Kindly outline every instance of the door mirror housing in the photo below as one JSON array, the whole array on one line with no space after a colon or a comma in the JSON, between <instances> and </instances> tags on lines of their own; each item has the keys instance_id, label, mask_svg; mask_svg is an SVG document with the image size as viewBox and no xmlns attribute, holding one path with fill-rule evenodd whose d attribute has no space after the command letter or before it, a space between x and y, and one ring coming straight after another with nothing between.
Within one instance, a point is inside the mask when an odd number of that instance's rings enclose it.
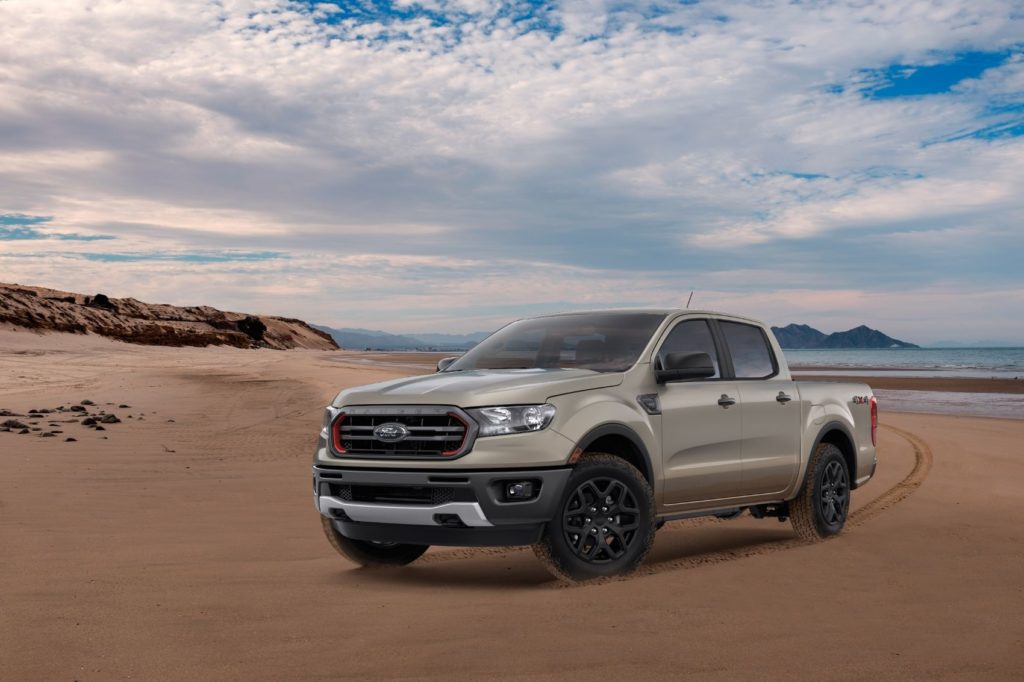
<instances>
[{"instance_id":1,"label":"door mirror housing","mask_svg":"<svg viewBox=\"0 0 1024 682\"><path fill-rule=\"evenodd\" d=\"M440 359L437 363L436 372L442 372L459 358L452 356L454 357L447 357Z\"/></svg>"},{"instance_id":2,"label":"door mirror housing","mask_svg":"<svg viewBox=\"0 0 1024 682\"><path fill-rule=\"evenodd\" d=\"M661 362L661 368L655 371L656 381L660 384L675 381L710 378L714 376L716 372L713 362L709 354L702 352L677 352L666 354Z\"/></svg>"}]
</instances>

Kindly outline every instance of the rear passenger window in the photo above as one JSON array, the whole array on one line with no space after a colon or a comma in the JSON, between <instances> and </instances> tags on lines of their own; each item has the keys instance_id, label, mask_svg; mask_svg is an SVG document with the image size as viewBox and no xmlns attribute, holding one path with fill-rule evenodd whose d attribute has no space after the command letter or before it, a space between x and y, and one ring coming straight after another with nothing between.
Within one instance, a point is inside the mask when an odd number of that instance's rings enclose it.
<instances>
[{"instance_id":1,"label":"rear passenger window","mask_svg":"<svg viewBox=\"0 0 1024 682\"><path fill-rule=\"evenodd\" d=\"M688 320L678 324L673 328L660 350L658 356L660 362L666 354L678 352L705 352L711 357L715 370L714 378L720 378L719 362L711 331L706 320Z\"/></svg>"},{"instance_id":2,"label":"rear passenger window","mask_svg":"<svg viewBox=\"0 0 1024 682\"><path fill-rule=\"evenodd\" d=\"M776 373L776 368L773 355L765 335L761 329L755 326L735 322L719 321L720 327L725 337L732 360L736 378L741 379L758 379L770 377Z\"/></svg>"}]
</instances>

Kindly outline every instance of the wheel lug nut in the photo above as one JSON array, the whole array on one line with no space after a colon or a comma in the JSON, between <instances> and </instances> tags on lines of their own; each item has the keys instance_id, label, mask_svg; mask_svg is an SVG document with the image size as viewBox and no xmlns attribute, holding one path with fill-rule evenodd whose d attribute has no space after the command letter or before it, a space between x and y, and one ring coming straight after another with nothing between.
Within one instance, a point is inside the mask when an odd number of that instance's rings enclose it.
<instances>
[{"instance_id":1,"label":"wheel lug nut","mask_svg":"<svg viewBox=\"0 0 1024 682\"><path fill-rule=\"evenodd\" d=\"M597 529L595 528L591 528L591 534L595 534L597 533Z\"/></svg>"},{"instance_id":2,"label":"wheel lug nut","mask_svg":"<svg viewBox=\"0 0 1024 682\"><path fill-rule=\"evenodd\" d=\"M602 533L608 534L608 529L609 528L606 527L602 528Z\"/></svg>"},{"instance_id":3,"label":"wheel lug nut","mask_svg":"<svg viewBox=\"0 0 1024 682\"><path fill-rule=\"evenodd\" d=\"M589 510L591 513L596 512L596 507L591 506Z\"/></svg>"},{"instance_id":4,"label":"wheel lug nut","mask_svg":"<svg viewBox=\"0 0 1024 682\"><path fill-rule=\"evenodd\" d=\"M591 523L591 519L590 517L586 517L585 519L585 523Z\"/></svg>"},{"instance_id":5,"label":"wheel lug nut","mask_svg":"<svg viewBox=\"0 0 1024 682\"><path fill-rule=\"evenodd\" d=\"M608 510L609 509L605 506L604 505L601 509L602 512L607 512Z\"/></svg>"}]
</instances>

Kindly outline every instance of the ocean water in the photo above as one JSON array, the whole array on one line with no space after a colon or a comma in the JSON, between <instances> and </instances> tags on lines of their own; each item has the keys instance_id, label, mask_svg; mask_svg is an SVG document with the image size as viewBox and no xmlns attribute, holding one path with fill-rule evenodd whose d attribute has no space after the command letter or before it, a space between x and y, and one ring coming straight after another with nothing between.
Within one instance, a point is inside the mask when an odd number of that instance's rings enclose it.
<instances>
[{"instance_id":1,"label":"ocean water","mask_svg":"<svg viewBox=\"0 0 1024 682\"><path fill-rule=\"evenodd\" d=\"M791 368L835 374L824 369L839 368L844 373L867 375L884 372L888 376L908 376L1000 378L1024 377L1024 347L1011 348L901 349L856 350L844 349L808 350L784 350L785 356Z\"/></svg>"}]
</instances>

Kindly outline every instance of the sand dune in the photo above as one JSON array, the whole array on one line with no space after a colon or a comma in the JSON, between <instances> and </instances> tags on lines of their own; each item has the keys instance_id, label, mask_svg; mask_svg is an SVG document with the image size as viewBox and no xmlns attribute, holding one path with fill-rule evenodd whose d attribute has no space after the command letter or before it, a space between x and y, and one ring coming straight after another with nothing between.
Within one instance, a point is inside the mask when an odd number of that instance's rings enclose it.
<instances>
[{"instance_id":1,"label":"sand dune","mask_svg":"<svg viewBox=\"0 0 1024 682\"><path fill-rule=\"evenodd\" d=\"M39 287L0 283L0 324L10 328L47 332L91 333L136 344L168 346L193 346L226 345L241 348L267 348L278 349L305 348L325 350L338 348L330 336L297 319L222 311L208 306L179 306L145 303L132 298L110 298L103 294L86 295Z\"/></svg>"},{"instance_id":2,"label":"sand dune","mask_svg":"<svg viewBox=\"0 0 1024 682\"><path fill-rule=\"evenodd\" d=\"M122 420L101 432L73 423L62 429L77 441L0 432L0 679L431 679L511 677L530 679L738 679L1019 679L1024 653L1024 513L1019 488L1024 476L1024 421L882 413L879 475L855 496L851 526L837 539L817 545L797 544L787 524L750 519L676 522L660 531L652 556L635 577L572 587L553 581L527 550L437 548L411 567L378 573L354 568L334 553L322 536L310 498L310 454L323 406L339 388L416 370L359 363L359 357L307 350L271 353L231 348L164 348L129 345L91 336L0 331L0 406L20 414L90 401Z\"/></svg>"}]
</instances>

